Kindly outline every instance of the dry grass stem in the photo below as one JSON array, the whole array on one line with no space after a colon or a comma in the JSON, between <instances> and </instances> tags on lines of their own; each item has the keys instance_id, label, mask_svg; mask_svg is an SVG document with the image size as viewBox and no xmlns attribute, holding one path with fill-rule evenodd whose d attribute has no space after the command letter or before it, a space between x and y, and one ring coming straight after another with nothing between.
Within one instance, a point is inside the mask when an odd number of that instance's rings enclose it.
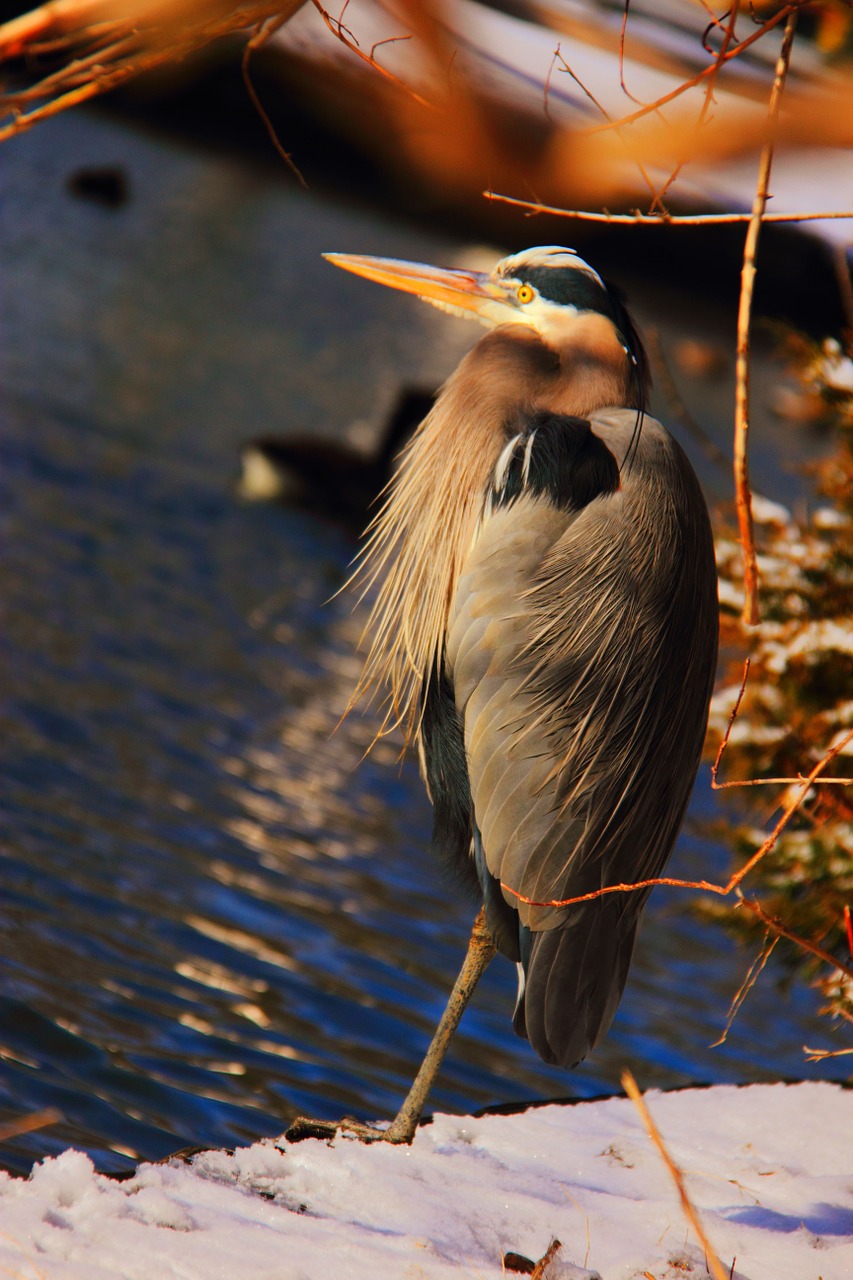
<instances>
[{"instance_id":1,"label":"dry grass stem","mask_svg":"<svg viewBox=\"0 0 853 1280\"><path fill-rule=\"evenodd\" d=\"M531 1280L542 1280L545 1274L546 1269L561 1248L561 1242L554 1237L551 1241L545 1253L536 1264L531 1275Z\"/></svg>"},{"instance_id":2,"label":"dry grass stem","mask_svg":"<svg viewBox=\"0 0 853 1280\"><path fill-rule=\"evenodd\" d=\"M706 1263L713 1280L730 1280L710 1242L687 1192L683 1173L672 1158L653 1119L631 1072L626 1070L621 1077L621 1082L625 1091L637 1108L647 1132L662 1158L676 1186L683 1211L699 1240L705 1253Z\"/></svg>"}]
</instances>

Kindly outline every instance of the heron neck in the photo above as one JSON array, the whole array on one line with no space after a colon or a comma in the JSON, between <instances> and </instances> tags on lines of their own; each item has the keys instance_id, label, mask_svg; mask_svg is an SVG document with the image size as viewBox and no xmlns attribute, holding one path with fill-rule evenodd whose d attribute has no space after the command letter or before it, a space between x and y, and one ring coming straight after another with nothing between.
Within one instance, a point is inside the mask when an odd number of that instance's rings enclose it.
<instances>
[{"instance_id":1,"label":"heron neck","mask_svg":"<svg viewBox=\"0 0 853 1280\"><path fill-rule=\"evenodd\" d=\"M539 410L585 418L605 407L637 408L627 356L611 324L609 333L597 323L577 325L558 351L530 329L512 325L491 331L463 359L404 453L385 504L370 529L356 577L365 587L378 586L371 621L372 643L356 697L383 684L390 687L389 720L400 720L410 735L418 729L424 680L433 678L441 661L448 614L462 568L477 534L495 465L509 437Z\"/></svg>"}]
</instances>

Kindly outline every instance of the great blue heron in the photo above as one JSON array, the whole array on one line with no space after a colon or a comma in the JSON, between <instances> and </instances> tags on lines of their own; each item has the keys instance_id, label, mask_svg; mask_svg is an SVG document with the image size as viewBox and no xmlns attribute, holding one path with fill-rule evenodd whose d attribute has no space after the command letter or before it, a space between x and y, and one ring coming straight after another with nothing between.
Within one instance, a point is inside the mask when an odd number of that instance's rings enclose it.
<instances>
[{"instance_id":1,"label":"great blue heron","mask_svg":"<svg viewBox=\"0 0 853 1280\"><path fill-rule=\"evenodd\" d=\"M570 1066L584 1058L606 1032L624 988L647 890L610 893L566 906L566 900L660 876L676 840L699 763L716 663L718 624L714 547L706 505L689 461L665 428L646 413L647 377L643 348L621 299L574 250L548 245L506 257L488 275L361 256L326 255L335 265L483 322L490 330L461 362L406 449L371 530L359 571L366 588L378 588L371 618L372 642L359 692L388 687L391 715L417 744L434 812L433 845L460 881L474 889L483 903L455 995L404 1109L384 1134L362 1128L361 1136L411 1141L429 1086L470 991L496 949L519 965L519 991L513 1024L546 1062Z\"/></svg>"}]
</instances>

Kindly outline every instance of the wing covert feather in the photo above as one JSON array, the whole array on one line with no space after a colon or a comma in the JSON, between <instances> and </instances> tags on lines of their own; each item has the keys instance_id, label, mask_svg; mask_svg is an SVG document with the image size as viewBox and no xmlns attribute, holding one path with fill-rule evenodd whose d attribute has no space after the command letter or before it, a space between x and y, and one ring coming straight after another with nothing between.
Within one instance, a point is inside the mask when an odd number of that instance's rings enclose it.
<instances>
[{"instance_id":1,"label":"wing covert feather","mask_svg":"<svg viewBox=\"0 0 853 1280\"><path fill-rule=\"evenodd\" d=\"M596 496L578 511L551 501L548 495L523 493L489 513L465 562L451 608L445 658L463 728L474 821L488 873L502 884L505 904L517 911L528 986L516 1014L516 1027L548 1061L576 1062L607 1029L625 982L645 892L612 895L570 908L548 905L613 884L652 878L662 870L683 818L702 743L716 652L716 582L709 522L698 482L678 446L657 422L647 417L637 438L634 412L613 410L592 419L592 429L621 462L619 489Z\"/></svg>"}]
</instances>

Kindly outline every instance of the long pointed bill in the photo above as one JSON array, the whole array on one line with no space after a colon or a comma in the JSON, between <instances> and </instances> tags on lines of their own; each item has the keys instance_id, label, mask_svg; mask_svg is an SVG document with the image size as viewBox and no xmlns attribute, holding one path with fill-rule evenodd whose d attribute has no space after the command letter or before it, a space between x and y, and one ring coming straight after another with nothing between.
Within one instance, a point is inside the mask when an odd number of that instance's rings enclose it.
<instances>
[{"instance_id":1,"label":"long pointed bill","mask_svg":"<svg viewBox=\"0 0 853 1280\"><path fill-rule=\"evenodd\" d=\"M506 313L509 301L507 292L486 273L442 268L385 258L333 253L327 253L322 256L335 265L355 274L398 290L412 294L441 308L455 312L471 313L487 324L499 323L507 318Z\"/></svg>"}]
</instances>

